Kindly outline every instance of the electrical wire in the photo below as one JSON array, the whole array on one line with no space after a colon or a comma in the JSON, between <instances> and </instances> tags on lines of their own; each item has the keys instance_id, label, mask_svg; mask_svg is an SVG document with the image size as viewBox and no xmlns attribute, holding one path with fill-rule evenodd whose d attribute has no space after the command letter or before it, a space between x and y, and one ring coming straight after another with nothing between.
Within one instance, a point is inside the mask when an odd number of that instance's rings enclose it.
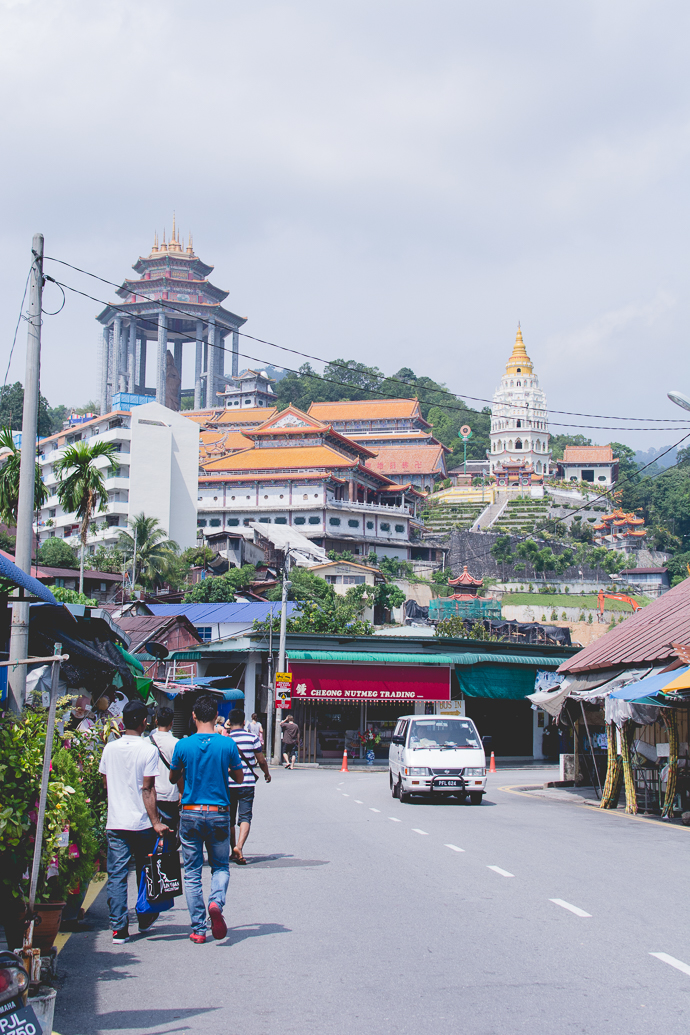
<instances>
[{"instance_id":1,"label":"electrical wire","mask_svg":"<svg viewBox=\"0 0 690 1035\"><path fill-rule=\"evenodd\" d=\"M588 430L603 430L607 432L615 430L620 431L649 431L656 432L668 429L649 427L637 427L631 428L625 425L621 426L601 425L584 425L566 422L559 422L549 421L550 427L557 427L574 428ZM49 278L58 286L130 317L132 316L131 311L121 306L100 299L63 282ZM242 352L237 352L222 345L214 343L210 346L226 354L241 356L264 365L271 365L270 361L265 358ZM325 376L313 371L307 375L325 383L335 384L342 388L343 382ZM157 330L158 324L157 320L149 319L137 314L136 319L139 324L147 324L153 329ZM360 388L356 390L386 399L391 397L385 395L380 389ZM180 337L187 341L196 343L199 339L181 331L175 331ZM408 392L412 386L408 383L394 378L388 378L382 375L382 381L393 381L404 385ZM434 393L448 395L457 402L459 398L446 390L436 389L428 389ZM189 319L190 314L185 311L168 306L166 302L160 302L161 306L172 309L172 311L180 313ZM463 405L452 406L448 403L443 403L444 407L467 413L467 408ZM300 370L283 365L281 368L300 376ZM242 335L260 343L261 340L248 335ZM472 399L471 395L459 397ZM674 427L673 430L685 430L682 428ZM199 322L208 323L208 321L199 320ZM566 411L549 411L559 413ZM272 345L268 341L263 344ZM154 301L158 304L158 300L152 299ZM630 418L636 420L639 418Z\"/></svg>"},{"instance_id":2,"label":"electrical wire","mask_svg":"<svg viewBox=\"0 0 690 1035\"><path fill-rule=\"evenodd\" d=\"M65 306L66 302L66 297L65 292L61 284L53 278L46 274L43 279L49 281L57 285L62 293L62 303L58 310L51 312L41 309L41 312L45 315L54 316L59 314Z\"/></svg>"},{"instance_id":3,"label":"electrical wire","mask_svg":"<svg viewBox=\"0 0 690 1035\"><path fill-rule=\"evenodd\" d=\"M15 346L19 327L23 316L23 308L34 263L32 262L27 275L21 304L18 318L14 333L12 345L10 350L9 357L2 389L3 393L7 384L7 380Z\"/></svg>"},{"instance_id":4,"label":"electrical wire","mask_svg":"<svg viewBox=\"0 0 690 1035\"><path fill-rule=\"evenodd\" d=\"M574 411L563 411L547 408L547 412L562 415L568 415L582 417L591 419L620 420L635 422L657 423L674 425L683 423L682 419L612 416L597 414L581 413ZM329 360L275 343L237 330L237 334L255 342L334 367L339 367L350 372L352 368L345 363ZM46 256L45 259L59 263L92 278L120 290L122 285L107 279L62 260ZM494 405L494 401L483 397L476 397L459 393L454 393L447 389L439 388L428 390L439 394L448 395L455 399L461 398L476 402ZM148 296L137 289L135 294L146 300L155 302L164 308L189 318L190 314L186 311L172 305L166 300L157 299L153 296ZM411 386L403 379L381 374L381 381L396 384L400 384L409 390ZM562 424L557 426L594 428L600 426L586 426L571 424ZM99 303L116 309L120 308L110 303L97 299ZM655 430L646 428L636 428L630 430ZM130 310L120 310L131 316ZM208 325L209 321L203 319L199 321ZM626 430L623 428L611 428L611 430ZM364 391L375 391L371 389L360 389ZM240 354L247 358L257 358ZM192 337L188 340L197 340ZM223 346L214 346L219 349ZM263 359L259 362L268 362ZM316 373L312 376L321 376Z\"/></svg>"}]
</instances>

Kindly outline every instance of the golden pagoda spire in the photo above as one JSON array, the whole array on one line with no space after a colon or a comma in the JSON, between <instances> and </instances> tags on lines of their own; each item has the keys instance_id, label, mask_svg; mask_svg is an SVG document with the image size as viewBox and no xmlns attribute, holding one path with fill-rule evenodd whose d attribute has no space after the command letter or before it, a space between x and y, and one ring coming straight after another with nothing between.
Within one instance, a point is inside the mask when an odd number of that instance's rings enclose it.
<instances>
[{"instance_id":1,"label":"golden pagoda spire","mask_svg":"<svg viewBox=\"0 0 690 1035\"><path fill-rule=\"evenodd\" d=\"M518 322L518 327L515 342L511 356L506 366L506 374L511 375L515 375L526 374L531 375L533 371L532 363L526 351L524 343L520 324Z\"/></svg>"},{"instance_id":2,"label":"golden pagoda spire","mask_svg":"<svg viewBox=\"0 0 690 1035\"><path fill-rule=\"evenodd\" d=\"M160 247L160 252L166 251L168 250L166 242L166 231L164 226L164 228L162 240Z\"/></svg>"},{"instance_id":3,"label":"golden pagoda spire","mask_svg":"<svg viewBox=\"0 0 690 1035\"><path fill-rule=\"evenodd\" d=\"M151 254L157 253L159 249L158 243L158 239L157 230L154 234L154 242L153 246L151 250Z\"/></svg>"},{"instance_id":4,"label":"golden pagoda spire","mask_svg":"<svg viewBox=\"0 0 690 1035\"><path fill-rule=\"evenodd\" d=\"M189 255L194 255L193 246L193 240L191 230L188 235L188 244L185 252Z\"/></svg>"}]
</instances>

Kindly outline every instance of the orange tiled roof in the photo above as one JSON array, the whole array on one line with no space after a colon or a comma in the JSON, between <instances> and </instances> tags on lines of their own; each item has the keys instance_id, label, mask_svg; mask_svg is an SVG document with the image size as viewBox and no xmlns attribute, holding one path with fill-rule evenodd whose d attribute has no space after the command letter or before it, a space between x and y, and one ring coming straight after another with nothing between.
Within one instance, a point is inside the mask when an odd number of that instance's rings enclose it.
<instances>
[{"instance_id":1,"label":"orange tiled roof","mask_svg":"<svg viewBox=\"0 0 690 1035\"><path fill-rule=\"evenodd\" d=\"M202 473L199 477L199 485L222 483L246 483L276 481L291 481L300 484L305 481L314 481L323 480L329 478L329 472L309 473L295 472L288 474L277 472L267 474L222 474L206 475ZM333 480L343 484L344 480L330 475Z\"/></svg>"},{"instance_id":2,"label":"orange tiled roof","mask_svg":"<svg viewBox=\"0 0 690 1035\"><path fill-rule=\"evenodd\" d=\"M202 463L207 460L225 455L252 447L252 442L240 432L204 429L200 433L200 459Z\"/></svg>"},{"instance_id":3,"label":"orange tiled roof","mask_svg":"<svg viewBox=\"0 0 690 1035\"><path fill-rule=\"evenodd\" d=\"M218 417L211 422L214 424L222 425L229 424L260 424L274 416L277 411L277 407L248 407L244 409L239 409L230 408L220 411Z\"/></svg>"},{"instance_id":4,"label":"orange tiled roof","mask_svg":"<svg viewBox=\"0 0 690 1035\"><path fill-rule=\"evenodd\" d=\"M389 399L385 400L366 400L327 402L315 402L310 405L308 413L318 419L328 423L335 421L407 418L417 417L421 419L418 400L414 399Z\"/></svg>"},{"instance_id":5,"label":"orange tiled roof","mask_svg":"<svg viewBox=\"0 0 690 1035\"><path fill-rule=\"evenodd\" d=\"M610 445L604 446L590 446L586 447L572 446L565 446L564 452L563 461L575 463L599 463L614 462L618 459L613 457L613 453Z\"/></svg>"},{"instance_id":6,"label":"orange tiled roof","mask_svg":"<svg viewBox=\"0 0 690 1035\"><path fill-rule=\"evenodd\" d=\"M205 409L207 410L191 411L181 411L184 416L196 423L204 425L212 421L215 416L223 411L216 409Z\"/></svg>"},{"instance_id":7,"label":"orange tiled roof","mask_svg":"<svg viewBox=\"0 0 690 1035\"><path fill-rule=\"evenodd\" d=\"M271 470L275 471L317 468L349 468L358 466L358 461L348 458L325 446L297 446L293 447L263 448L251 448L241 452L203 464L203 470L209 472L226 471L230 473L238 473L242 471L254 471Z\"/></svg>"},{"instance_id":8,"label":"orange tiled roof","mask_svg":"<svg viewBox=\"0 0 690 1035\"><path fill-rule=\"evenodd\" d=\"M439 446L423 445L425 446L388 446L379 448L376 458L366 461L366 467L384 474L416 473L425 474L431 474L443 470L443 448Z\"/></svg>"}]
</instances>

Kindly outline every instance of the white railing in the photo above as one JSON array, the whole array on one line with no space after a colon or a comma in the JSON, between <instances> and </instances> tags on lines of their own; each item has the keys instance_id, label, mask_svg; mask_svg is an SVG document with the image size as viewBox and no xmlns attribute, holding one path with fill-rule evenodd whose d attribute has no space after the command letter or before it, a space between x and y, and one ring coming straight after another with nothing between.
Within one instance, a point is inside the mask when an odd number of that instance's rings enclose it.
<instances>
[{"instance_id":1,"label":"white railing","mask_svg":"<svg viewBox=\"0 0 690 1035\"><path fill-rule=\"evenodd\" d=\"M370 509L378 511L403 513L409 515L412 513L412 509L407 505L401 506L390 506L385 504L367 503L345 500L346 501L331 500L327 500L325 506L343 509L353 508Z\"/></svg>"}]
</instances>

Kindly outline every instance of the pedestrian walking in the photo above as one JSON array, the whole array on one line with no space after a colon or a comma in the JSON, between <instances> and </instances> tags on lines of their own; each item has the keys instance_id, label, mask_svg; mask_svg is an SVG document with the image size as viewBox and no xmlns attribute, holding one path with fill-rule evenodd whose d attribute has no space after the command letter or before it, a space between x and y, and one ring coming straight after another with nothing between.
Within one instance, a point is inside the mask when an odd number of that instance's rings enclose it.
<instances>
[{"instance_id":1,"label":"pedestrian walking","mask_svg":"<svg viewBox=\"0 0 690 1035\"><path fill-rule=\"evenodd\" d=\"M229 775L237 785L243 782L244 776L240 756L234 739L214 732L217 713L217 702L208 694L197 698L192 713L197 732L176 743L169 779L172 784L184 777L180 819L180 837L185 870L185 891L192 927L190 938L197 945L206 941L207 912L202 887L203 850L205 845L212 874L208 908L213 939L223 939L228 932L223 913L229 879L229 859L230 849L229 810L230 804Z\"/></svg>"},{"instance_id":2,"label":"pedestrian walking","mask_svg":"<svg viewBox=\"0 0 690 1035\"><path fill-rule=\"evenodd\" d=\"M129 701L124 708L121 716L125 727L123 737L105 744L99 766L107 793L108 807L106 830L107 835L108 905L113 944L125 944L129 939L129 925L127 887L130 860L134 858L138 888L145 859L153 851L156 835L162 836L170 829L161 819L157 806L155 781L158 774L159 758L155 746L142 736L147 723L147 709L142 702ZM139 933L146 931L158 917L157 913L137 914Z\"/></svg>"},{"instance_id":3,"label":"pedestrian walking","mask_svg":"<svg viewBox=\"0 0 690 1035\"><path fill-rule=\"evenodd\" d=\"M172 707L162 706L157 709L156 718L157 729L151 733L150 738L158 753L158 771L155 781L156 794L158 810L163 820L173 831L177 832L179 825L179 808L180 790L176 784L171 784L169 780L172 759L177 740L172 733L172 726L174 714Z\"/></svg>"},{"instance_id":4,"label":"pedestrian walking","mask_svg":"<svg viewBox=\"0 0 690 1035\"><path fill-rule=\"evenodd\" d=\"M257 713L253 713L250 720L246 725L246 729L259 739L263 750L264 740L264 732L263 727L258 717Z\"/></svg>"},{"instance_id":5,"label":"pedestrian walking","mask_svg":"<svg viewBox=\"0 0 690 1035\"><path fill-rule=\"evenodd\" d=\"M230 830L231 860L239 865L247 865L242 851L249 834L253 815L253 804L258 775L256 769L257 765L263 772L266 783L271 783L271 777L261 742L257 736L245 728L245 713L240 709L234 709L229 714L227 726L228 734L236 743L241 758L244 777L241 785L237 785L230 781ZM235 829L236 825L238 829L236 838Z\"/></svg>"},{"instance_id":6,"label":"pedestrian walking","mask_svg":"<svg viewBox=\"0 0 690 1035\"><path fill-rule=\"evenodd\" d=\"M300 729L290 713L287 718L281 722L284 766L286 768L294 769L294 765L298 751L300 739Z\"/></svg>"}]
</instances>

